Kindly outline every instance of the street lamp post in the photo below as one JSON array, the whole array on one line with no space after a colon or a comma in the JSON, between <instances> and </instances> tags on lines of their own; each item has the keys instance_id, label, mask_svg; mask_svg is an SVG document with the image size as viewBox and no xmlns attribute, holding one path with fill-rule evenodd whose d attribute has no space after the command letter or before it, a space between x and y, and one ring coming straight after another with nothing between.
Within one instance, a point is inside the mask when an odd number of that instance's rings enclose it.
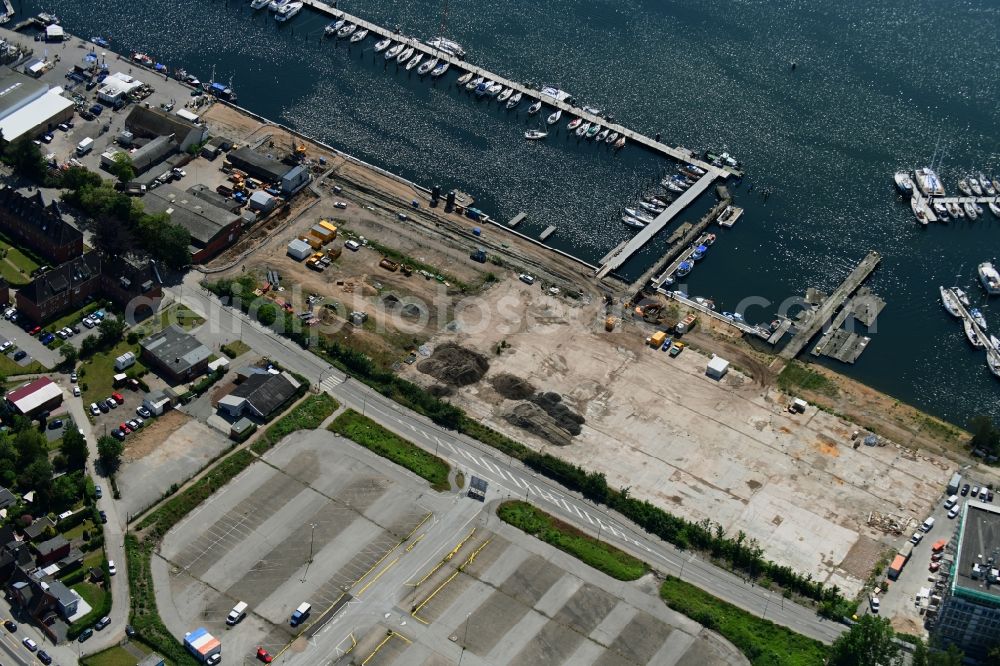
<instances>
[{"instance_id":1,"label":"street lamp post","mask_svg":"<svg viewBox=\"0 0 1000 666\"><path fill-rule=\"evenodd\" d=\"M462 651L460 655L460 659L457 666L461 666L465 651L466 651L469 620L471 616L471 611L467 616L465 623L465 628L462 647Z\"/></svg>"}]
</instances>

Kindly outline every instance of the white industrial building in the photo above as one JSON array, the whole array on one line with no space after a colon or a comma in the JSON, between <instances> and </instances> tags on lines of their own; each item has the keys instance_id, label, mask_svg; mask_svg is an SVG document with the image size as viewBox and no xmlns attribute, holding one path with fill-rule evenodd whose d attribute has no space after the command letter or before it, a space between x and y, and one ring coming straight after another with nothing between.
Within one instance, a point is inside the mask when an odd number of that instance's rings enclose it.
<instances>
[{"instance_id":1,"label":"white industrial building","mask_svg":"<svg viewBox=\"0 0 1000 666\"><path fill-rule=\"evenodd\" d=\"M295 239L288 243L287 250L287 254L294 259L299 261L303 260L312 254L313 250L311 246L306 242L300 239Z\"/></svg>"},{"instance_id":2,"label":"white industrial building","mask_svg":"<svg viewBox=\"0 0 1000 666\"><path fill-rule=\"evenodd\" d=\"M73 116L73 102L62 95L63 89L59 87L52 88L21 73L8 70L0 75L0 128L6 141L13 141L23 136L33 136L42 132L54 130L58 124Z\"/></svg>"},{"instance_id":3,"label":"white industrial building","mask_svg":"<svg viewBox=\"0 0 1000 666\"><path fill-rule=\"evenodd\" d=\"M707 364L706 375L711 378L718 380L720 380L727 374L730 362L718 356L713 356Z\"/></svg>"},{"instance_id":4,"label":"white industrial building","mask_svg":"<svg viewBox=\"0 0 1000 666\"><path fill-rule=\"evenodd\" d=\"M98 99L103 102L113 105L124 102L128 94L134 90L142 86L142 82L129 75L120 72L116 72L106 77L98 93Z\"/></svg>"}]
</instances>

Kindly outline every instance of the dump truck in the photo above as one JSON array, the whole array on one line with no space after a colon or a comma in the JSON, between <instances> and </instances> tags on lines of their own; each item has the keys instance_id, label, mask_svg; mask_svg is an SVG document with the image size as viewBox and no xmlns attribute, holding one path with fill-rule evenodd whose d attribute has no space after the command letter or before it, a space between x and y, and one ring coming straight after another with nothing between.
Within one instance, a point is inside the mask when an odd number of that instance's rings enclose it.
<instances>
[{"instance_id":1,"label":"dump truck","mask_svg":"<svg viewBox=\"0 0 1000 666\"><path fill-rule=\"evenodd\" d=\"M897 579L906 563L906 558L897 554L896 556L888 568L887 575L890 580L895 580Z\"/></svg>"},{"instance_id":2,"label":"dump truck","mask_svg":"<svg viewBox=\"0 0 1000 666\"><path fill-rule=\"evenodd\" d=\"M694 314L689 314L680 322L674 327L677 334L681 335L691 330L697 322L697 318Z\"/></svg>"},{"instance_id":3,"label":"dump truck","mask_svg":"<svg viewBox=\"0 0 1000 666\"><path fill-rule=\"evenodd\" d=\"M649 339L649 344L652 348L656 349L660 347L665 340L667 336L665 331L657 331L651 335Z\"/></svg>"},{"instance_id":4,"label":"dump truck","mask_svg":"<svg viewBox=\"0 0 1000 666\"><path fill-rule=\"evenodd\" d=\"M608 316L605 321L605 329L607 332L611 332L614 330L616 323L616 319L612 316Z\"/></svg>"}]
</instances>

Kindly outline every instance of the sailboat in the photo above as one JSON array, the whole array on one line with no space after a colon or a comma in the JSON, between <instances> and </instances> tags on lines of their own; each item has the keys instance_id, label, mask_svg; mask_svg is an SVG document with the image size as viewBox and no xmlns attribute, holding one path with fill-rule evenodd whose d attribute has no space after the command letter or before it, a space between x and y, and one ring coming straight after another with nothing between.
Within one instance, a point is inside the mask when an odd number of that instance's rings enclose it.
<instances>
[{"instance_id":1,"label":"sailboat","mask_svg":"<svg viewBox=\"0 0 1000 666\"><path fill-rule=\"evenodd\" d=\"M542 103L540 99L534 103L528 108L528 115L534 115L538 113L542 107Z\"/></svg>"},{"instance_id":2,"label":"sailboat","mask_svg":"<svg viewBox=\"0 0 1000 666\"><path fill-rule=\"evenodd\" d=\"M558 109L548 116L547 123L550 125L557 123L561 117L562 113L562 109Z\"/></svg>"},{"instance_id":3,"label":"sailboat","mask_svg":"<svg viewBox=\"0 0 1000 666\"><path fill-rule=\"evenodd\" d=\"M520 102L523 96L521 92L517 92L507 101L506 106L507 109L512 109L516 107Z\"/></svg>"},{"instance_id":4,"label":"sailboat","mask_svg":"<svg viewBox=\"0 0 1000 666\"><path fill-rule=\"evenodd\" d=\"M525 139L530 140L538 140L543 139L547 136L547 132L540 130L533 130L527 130L524 134Z\"/></svg>"}]
</instances>

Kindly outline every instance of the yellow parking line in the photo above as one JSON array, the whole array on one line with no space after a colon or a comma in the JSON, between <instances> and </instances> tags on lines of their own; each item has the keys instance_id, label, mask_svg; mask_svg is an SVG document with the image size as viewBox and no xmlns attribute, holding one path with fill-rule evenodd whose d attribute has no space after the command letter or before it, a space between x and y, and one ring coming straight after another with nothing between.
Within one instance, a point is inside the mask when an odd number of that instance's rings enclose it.
<instances>
[{"instance_id":1,"label":"yellow parking line","mask_svg":"<svg viewBox=\"0 0 1000 666\"><path fill-rule=\"evenodd\" d=\"M391 562L369 581L355 594L355 598L360 598L362 594L384 574L398 562L400 558L398 557Z\"/></svg>"},{"instance_id":2,"label":"yellow parking line","mask_svg":"<svg viewBox=\"0 0 1000 666\"><path fill-rule=\"evenodd\" d=\"M385 638L379 644L361 663L362 666L366 666L368 663L382 648L387 643L394 637L398 637L408 644L412 644L411 640L402 635L390 630Z\"/></svg>"},{"instance_id":3,"label":"yellow parking line","mask_svg":"<svg viewBox=\"0 0 1000 666\"><path fill-rule=\"evenodd\" d=\"M418 531L433 515L433 513L428 513L404 538L403 541L406 541L410 539L414 533Z\"/></svg>"},{"instance_id":4,"label":"yellow parking line","mask_svg":"<svg viewBox=\"0 0 1000 666\"><path fill-rule=\"evenodd\" d=\"M415 583L407 583L406 586L418 587L434 574L438 569L453 558L464 545L476 532L475 526L470 533L465 537L439 562L422 578Z\"/></svg>"},{"instance_id":5,"label":"yellow parking line","mask_svg":"<svg viewBox=\"0 0 1000 666\"><path fill-rule=\"evenodd\" d=\"M380 558L376 561L372 567L368 570L353 583L352 586L359 584L363 580L373 571L385 561L392 552L396 550L403 542L399 542L390 549Z\"/></svg>"},{"instance_id":6,"label":"yellow parking line","mask_svg":"<svg viewBox=\"0 0 1000 666\"><path fill-rule=\"evenodd\" d=\"M469 565L473 562L475 558L491 541L487 540L473 552L465 562L461 565L422 602L412 610L411 616L427 625L428 623L416 614L425 606L447 585L460 573Z\"/></svg>"},{"instance_id":7,"label":"yellow parking line","mask_svg":"<svg viewBox=\"0 0 1000 666\"><path fill-rule=\"evenodd\" d=\"M424 537L427 533L422 533L411 543L405 548L406 552L410 552Z\"/></svg>"}]
</instances>

